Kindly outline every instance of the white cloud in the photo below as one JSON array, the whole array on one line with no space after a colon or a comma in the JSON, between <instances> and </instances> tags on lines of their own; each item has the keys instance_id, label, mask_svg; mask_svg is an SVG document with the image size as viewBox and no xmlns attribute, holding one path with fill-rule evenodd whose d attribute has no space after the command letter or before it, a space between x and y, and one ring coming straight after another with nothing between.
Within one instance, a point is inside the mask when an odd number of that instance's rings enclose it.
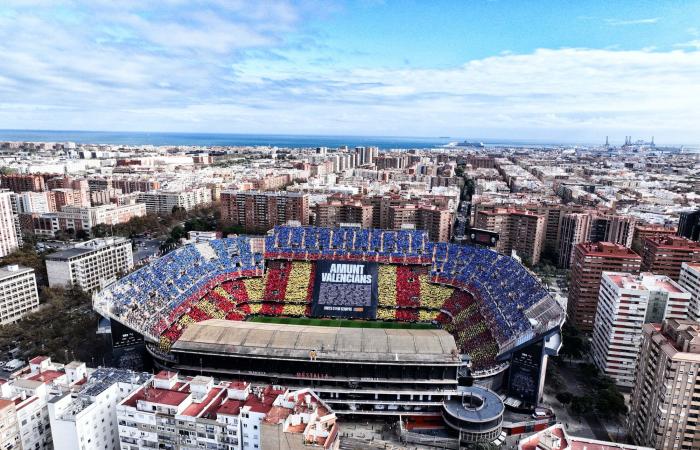
<instances>
[{"instance_id":1,"label":"white cloud","mask_svg":"<svg viewBox=\"0 0 700 450\"><path fill-rule=\"evenodd\" d=\"M306 49L284 47L289 31L304 26L303 12L286 2L258 2L251 11L249 2L184 2L195 9L184 13L165 1L163 11L144 13L142 2L114 4L105 0L93 2L88 18L64 14L66 22L88 20L90 26L67 26L49 15L28 11L0 14L0 123L3 128L33 128L346 134L536 137L570 136L574 139L585 139L612 134L654 134L658 141L700 141L700 83L700 50L691 44L673 51L565 48L537 50L527 54L505 53L444 69L389 69L368 65L339 71L333 63L308 64L309 59L329 56ZM256 57L240 53L246 49L276 50L277 58ZM72 1L62 2L70 10Z\"/></svg>"},{"instance_id":2,"label":"white cloud","mask_svg":"<svg viewBox=\"0 0 700 450\"><path fill-rule=\"evenodd\" d=\"M631 19L605 19L604 22L609 25L614 26L644 25L645 24L655 24L659 22L660 18L658 17L652 17L654 18Z\"/></svg>"}]
</instances>

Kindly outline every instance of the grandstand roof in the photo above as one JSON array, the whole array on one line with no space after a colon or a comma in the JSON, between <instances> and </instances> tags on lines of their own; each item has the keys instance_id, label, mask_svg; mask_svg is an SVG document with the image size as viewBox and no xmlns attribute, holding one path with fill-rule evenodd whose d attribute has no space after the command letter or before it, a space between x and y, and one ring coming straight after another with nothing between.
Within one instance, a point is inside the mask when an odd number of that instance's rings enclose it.
<instances>
[{"instance_id":1,"label":"grandstand roof","mask_svg":"<svg viewBox=\"0 0 700 450\"><path fill-rule=\"evenodd\" d=\"M385 362L389 363L405 362L454 365L459 363L459 359L453 357L453 351L458 354L454 338L444 330L386 329L352 328L247 322L212 319L190 325L173 347L171 351L202 351L270 358L287 359L309 359L311 350L316 350L318 361Z\"/></svg>"}]
</instances>

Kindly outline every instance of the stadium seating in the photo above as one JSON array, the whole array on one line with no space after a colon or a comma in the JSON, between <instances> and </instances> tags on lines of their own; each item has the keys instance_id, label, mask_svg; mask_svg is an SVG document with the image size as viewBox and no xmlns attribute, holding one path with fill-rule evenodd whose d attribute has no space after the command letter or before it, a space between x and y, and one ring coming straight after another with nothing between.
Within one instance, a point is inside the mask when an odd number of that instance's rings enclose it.
<instances>
[{"instance_id":1,"label":"stadium seating","mask_svg":"<svg viewBox=\"0 0 700 450\"><path fill-rule=\"evenodd\" d=\"M461 352L469 354L474 368L486 368L494 362L500 348L531 332L533 328L526 313L541 305L549 294L524 267L512 258L482 247L430 242L425 231L364 229L351 227L329 228L279 226L266 236L264 253L252 251L249 239L244 237L216 240L185 246L128 275L97 294L93 300L96 309L154 339L162 350L168 350L190 324L211 318L241 320L252 314L279 315L298 317L310 315L316 261L320 259L379 262L377 319L391 321L432 322L452 333Z\"/></svg>"}]
</instances>

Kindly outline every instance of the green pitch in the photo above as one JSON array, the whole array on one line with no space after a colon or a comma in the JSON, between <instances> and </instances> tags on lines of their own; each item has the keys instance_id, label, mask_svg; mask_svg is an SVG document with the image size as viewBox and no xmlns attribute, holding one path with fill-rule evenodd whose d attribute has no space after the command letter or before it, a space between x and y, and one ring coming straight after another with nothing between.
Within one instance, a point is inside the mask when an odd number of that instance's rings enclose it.
<instances>
[{"instance_id":1,"label":"green pitch","mask_svg":"<svg viewBox=\"0 0 700 450\"><path fill-rule=\"evenodd\" d=\"M372 328L395 329L432 329L436 328L433 324L427 323L393 322L338 319L305 318L288 317L252 316L248 320L252 322L297 325L320 326L345 327L354 328Z\"/></svg>"}]
</instances>

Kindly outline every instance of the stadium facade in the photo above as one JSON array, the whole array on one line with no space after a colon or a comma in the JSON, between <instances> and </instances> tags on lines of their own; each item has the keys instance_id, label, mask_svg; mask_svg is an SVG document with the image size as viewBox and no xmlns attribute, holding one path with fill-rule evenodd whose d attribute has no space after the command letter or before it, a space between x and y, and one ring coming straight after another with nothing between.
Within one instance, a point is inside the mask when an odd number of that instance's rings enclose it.
<instances>
[{"instance_id":1,"label":"stadium facade","mask_svg":"<svg viewBox=\"0 0 700 450\"><path fill-rule=\"evenodd\" d=\"M500 392L507 405L522 409L534 409L541 396L547 357L557 353L565 314L561 307L523 266L511 258L482 247L430 242L425 232L412 230L391 231L355 228L282 227L277 227L264 238L235 237L187 245L130 274L93 296L94 309L115 325L114 342L143 341L156 366L174 370L229 378L313 388L339 414L380 416L452 414L468 395L465 385L478 385L485 389L489 415L500 407L488 390ZM497 426L471 427L451 419L464 429L493 433Z\"/></svg>"}]
</instances>

